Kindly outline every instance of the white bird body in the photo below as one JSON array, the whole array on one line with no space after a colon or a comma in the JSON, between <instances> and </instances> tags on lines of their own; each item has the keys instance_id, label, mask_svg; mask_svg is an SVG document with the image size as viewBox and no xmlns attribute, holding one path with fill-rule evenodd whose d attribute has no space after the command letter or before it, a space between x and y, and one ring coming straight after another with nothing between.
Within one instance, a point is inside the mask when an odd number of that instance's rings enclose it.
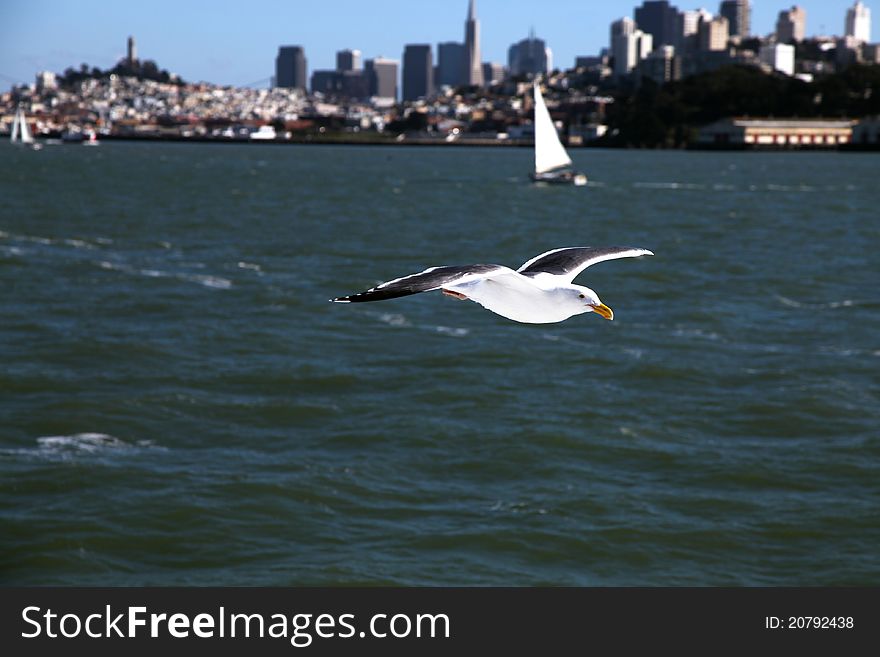
<instances>
[{"instance_id":1,"label":"white bird body","mask_svg":"<svg viewBox=\"0 0 880 657\"><path fill-rule=\"evenodd\" d=\"M432 267L421 272L388 281L361 293L333 299L332 301L347 303L384 300L438 289L451 296L461 299L468 299L503 317L522 323L556 323L578 314L594 312L609 320L613 318L613 312L600 301L598 295L589 288L571 283L573 279L588 266L610 259L654 255L650 250L628 247L566 247L545 252L528 261L516 271L504 266L479 264L472 265Z\"/></svg>"}]
</instances>

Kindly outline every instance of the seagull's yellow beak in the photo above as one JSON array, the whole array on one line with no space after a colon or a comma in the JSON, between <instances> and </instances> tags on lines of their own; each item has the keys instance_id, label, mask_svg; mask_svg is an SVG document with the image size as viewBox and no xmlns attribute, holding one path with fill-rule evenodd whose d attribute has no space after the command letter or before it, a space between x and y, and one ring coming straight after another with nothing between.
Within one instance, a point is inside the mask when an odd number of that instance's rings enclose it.
<instances>
[{"instance_id":1,"label":"seagull's yellow beak","mask_svg":"<svg viewBox=\"0 0 880 657\"><path fill-rule=\"evenodd\" d=\"M608 307L601 303L591 307L592 311L595 312L604 318L608 320L613 320L613 311Z\"/></svg>"}]
</instances>

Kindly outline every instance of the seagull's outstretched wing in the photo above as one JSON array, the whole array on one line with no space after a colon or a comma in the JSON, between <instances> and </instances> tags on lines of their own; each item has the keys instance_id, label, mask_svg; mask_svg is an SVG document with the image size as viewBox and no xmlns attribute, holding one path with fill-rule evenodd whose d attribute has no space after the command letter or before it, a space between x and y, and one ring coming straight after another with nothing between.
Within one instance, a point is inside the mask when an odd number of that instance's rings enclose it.
<instances>
[{"instance_id":1,"label":"seagull's outstretched wing","mask_svg":"<svg viewBox=\"0 0 880 657\"><path fill-rule=\"evenodd\" d=\"M492 264L472 264L474 265L432 267L419 273L413 274L385 282L364 292L332 299L332 301L345 303L377 301L401 297L434 290L447 286L456 285L480 278L485 278L493 273L512 272L509 268Z\"/></svg>"},{"instance_id":2,"label":"seagull's outstretched wing","mask_svg":"<svg viewBox=\"0 0 880 657\"><path fill-rule=\"evenodd\" d=\"M531 259L522 265L517 271L524 275L534 277L540 274L548 274L557 278L562 282L571 283L578 274L591 265L608 260L629 257L636 257L644 255L654 255L651 251L642 248L628 247L564 247L545 252Z\"/></svg>"}]
</instances>

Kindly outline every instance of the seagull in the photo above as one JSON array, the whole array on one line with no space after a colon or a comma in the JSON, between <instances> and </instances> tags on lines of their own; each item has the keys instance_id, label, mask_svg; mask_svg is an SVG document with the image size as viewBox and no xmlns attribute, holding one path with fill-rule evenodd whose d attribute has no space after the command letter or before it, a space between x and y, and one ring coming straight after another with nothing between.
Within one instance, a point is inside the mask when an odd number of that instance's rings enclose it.
<instances>
[{"instance_id":1,"label":"seagull","mask_svg":"<svg viewBox=\"0 0 880 657\"><path fill-rule=\"evenodd\" d=\"M529 260L515 271L502 265L482 264L431 267L421 272L390 280L363 292L331 299L334 303L350 303L380 301L436 290L459 300L471 300L491 311L513 321L537 324L561 322L575 315L593 312L608 320L613 320L613 313L590 288L573 284L574 278L586 268L597 263L613 259L654 255L651 251L641 248L612 246L614 247L567 247L550 250Z\"/></svg>"}]
</instances>

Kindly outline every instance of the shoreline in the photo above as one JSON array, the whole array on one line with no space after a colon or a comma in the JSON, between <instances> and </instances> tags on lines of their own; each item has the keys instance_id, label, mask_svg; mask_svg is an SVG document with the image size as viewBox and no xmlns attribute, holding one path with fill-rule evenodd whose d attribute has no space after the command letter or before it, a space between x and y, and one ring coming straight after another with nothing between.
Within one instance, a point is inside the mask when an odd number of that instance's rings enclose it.
<instances>
[{"instance_id":1,"label":"shoreline","mask_svg":"<svg viewBox=\"0 0 880 657\"><path fill-rule=\"evenodd\" d=\"M500 140L488 138L468 138L451 140L418 136L353 138L340 135L307 135L285 139L243 139L202 136L153 135L99 135L99 141L188 143L234 144L245 145L270 145L274 146L293 145L325 146L332 145L357 146L456 147L503 148L534 148L532 140L512 139ZM815 146L767 145L754 146L746 145L718 145L696 144L683 147L649 147L627 146L591 142L584 144L570 144L565 147L572 150L588 149L686 151L795 152L880 152L880 144L843 144L832 147ZM37 141L60 140L60 136L36 136ZM63 145L81 145L81 142L63 142Z\"/></svg>"}]
</instances>

